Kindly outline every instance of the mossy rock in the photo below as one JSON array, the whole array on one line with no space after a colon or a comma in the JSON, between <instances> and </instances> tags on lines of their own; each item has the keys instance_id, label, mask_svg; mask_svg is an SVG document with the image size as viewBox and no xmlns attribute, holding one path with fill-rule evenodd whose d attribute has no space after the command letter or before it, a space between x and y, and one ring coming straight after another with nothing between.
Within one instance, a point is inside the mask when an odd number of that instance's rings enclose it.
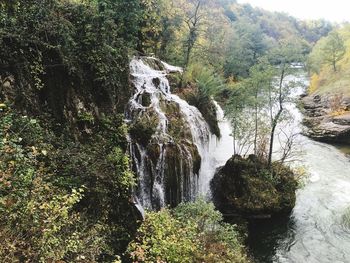
<instances>
[{"instance_id":1,"label":"mossy rock","mask_svg":"<svg viewBox=\"0 0 350 263\"><path fill-rule=\"evenodd\" d=\"M212 99L208 96L200 93L196 87L194 86L189 86L183 89L178 89L177 92L178 96L185 100L191 105L196 107L201 113L203 117L207 123L210 129L211 133L215 134L218 138L219 137L221 136L217 118L217 110L215 105Z\"/></svg>"},{"instance_id":2,"label":"mossy rock","mask_svg":"<svg viewBox=\"0 0 350 263\"><path fill-rule=\"evenodd\" d=\"M162 62L158 59L153 58L149 57L142 57L142 61L150 67L155 70L164 71L165 69L165 68Z\"/></svg>"},{"instance_id":3,"label":"mossy rock","mask_svg":"<svg viewBox=\"0 0 350 263\"><path fill-rule=\"evenodd\" d=\"M254 156L244 159L236 155L231 158L216 174L212 180L211 185L214 201L219 210L225 213L236 213L245 216L273 215L289 213L294 208L296 196L295 193L298 185L293 172L289 168L276 163L269 170L265 161L260 161Z\"/></svg>"},{"instance_id":4,"label":"mossy rock","mask_svg":"<svg viewBox=\"0 0 350 263\"><path fill-rule=\"evenodd\" d=\"M200 166L201 159L198 152L196 146L191 143L185 142L177 144L166 144L166 151L165 160L166 166L164 179L165 181L165 195L167 203L172 207L174 207L180 203L186 201L190 201L193 196L191 196L193 185L194 184L190 183L198 180L198 173Z\"/></svg>"},{"instance_id":5,"label":"mossy rock","mask_svg":"<svg viewBox=\"0 0 350 263\"><path fill-rule=\"evenodd\" d=\"M182 77L182 73L180 72L173 72L175 73L171 73L167 75L168 81L169 79L169 84L172 89L172 92L177 89L180 85Z\"/></svg>"},{"instance_id":6,"label":"mossy rock","mask_svg":"<svg viewBox=\"0 0 350 263\"><path fill-rule=\"evenodd\" d=\"M151 104L151 94L147 93L148 92L144 92L140 95L139 100L139 102L142 106L147 107L149 107Z\"/></svg>"},{"instance_id":7,"label":"mossy rock","mask_svg":"<svg viewBox=\"0 0 350 263\"><path fill-rule=\"evenodd\" d=\"M149 112L144 114L138 118L130 125L129 132L132 138L139 143L145 146L150 142L153 135L156 131L157 126L159 121L158 122L158 118L151 112Z\"/></svg>"},{"instance_id":8,"label":"mossy rock","mask_svg":"<svg viewBox=\"0 0 350 263\"><path fill-rule=\"evenodd\" d=\"M177 142L181 140L188 140L192 141L192 135L190 129L190 128L182 115L180 111L179 105L175 102L171 101L163 101L165 100L161 101L161 108L162 110L165 114L168 120L168 127L167 133L173 138L175 142Z\"/></svg>"},{"instance_id":9,"label":"mossy rock","mask_svg":"<svg viewBox=\"0 0 350 263\"><path fill-rule=\"evenodd\" d=\"M197 147L195 144L188 141L186 141L182 143L190 153L192 157L193 165L193 173L195 174L199 174L199 172L201 165L201 158L198 151Z\"/></svg>"},{"instance_id":10,"label":"mossy rock","mask_svg":"<svg viewBox=\"0 0 350 263\"><path fill-rule=\"evenodd\" d=\"M245 213L270 213L277 212L280 208L280 196L278 192L271 183L268 182L256 177L252 177L248 175L243 175L244 185L244 193L241 197L237 198L234 193L228 194L227 198L237 209Z\"/></svg>"}]
</instances>

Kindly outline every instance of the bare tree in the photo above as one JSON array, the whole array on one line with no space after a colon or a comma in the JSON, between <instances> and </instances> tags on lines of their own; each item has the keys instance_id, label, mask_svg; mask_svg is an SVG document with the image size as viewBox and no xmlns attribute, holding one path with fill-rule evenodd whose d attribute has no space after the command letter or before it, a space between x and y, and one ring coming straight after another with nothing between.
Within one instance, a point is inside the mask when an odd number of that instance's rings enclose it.
<instances>
[{"instance_id":1,"label":"bare tree","mask_svg":"<svg viewBox=\"0 0 350 263\"><path fill-rule=\"evenodd\" d=\"M277 104L278 109L277 113L273 115L273 109L274 105L273 104L272 94L270 91L270 110L271 126L270 139L268 155L268 165L270 168L272 161L273 146L274 142L275 132L277 125L284 110L284 103L285 97L283 91L283 84L285 76L285 65L282 65L282 67L279 81L278 92L278 106Z\"/></svg>"},{"instance_id":2,"label":"bare tree","mask_svg":"<svg viewBox=\"0 0 350 263\"><path fill-rule=\"evenodd\" d=\"M288 134L284 129L280 129L280 133L282 134L284 138L282 140L281 136L278 136L278 138L280 146L280 153L281 155L279 160L277 161L282 164L288 162L298 161L299 152L296 150L298 145L298 141L297 139L299 135L299 133L292 133Z\"/></svg>"}]
</instances>

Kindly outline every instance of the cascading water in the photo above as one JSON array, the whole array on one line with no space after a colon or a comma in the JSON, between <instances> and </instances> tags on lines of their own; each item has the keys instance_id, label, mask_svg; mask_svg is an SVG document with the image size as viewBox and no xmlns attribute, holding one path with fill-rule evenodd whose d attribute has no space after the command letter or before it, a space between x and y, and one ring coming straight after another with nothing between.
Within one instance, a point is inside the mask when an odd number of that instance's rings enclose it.
<instances>
[{"instance_id":1,"label":"cascading water","mask_svg":"<svg viewBox=\"0 0 350 263\"><path fill-rule=\"evenodd\" d=\"M149 129L154 129L152 136L147 140L141 141L136 135L130 134L129 150L133 165L138 177L137 198L143 207L151 209L157 209L168 204L175 205L183 201L189 201L200 195L209 195L209 183L214 174L216 169L230 158L232 152L220 151L220 147L227 147L227 141L223 144L217 140L216 136L211 134L209 127L202 115L196 107L190 105L179 97L171 93L167 75L173 73L181 73L181 68L171 66L154 58L145 57L133 59L130 64L131 76L136 91L129 102L126 113L126 118L130 125L150 125ZM229 137L230 132L226 129L222 132L225 138ZM218 110L223 116L221 108L217 105Z\"/></svg>"},{"instance_id":2,"label":"cascading water","mask_svg":"<svg viewBox=\"0 0 350 263\"><path fill-rule=\"evenodd\" d=\"M200 175L199 188L201 194L208 198L211 198L210 182L218 168L223 166L232 156L234 152L234 140L232 136L232 130L230 122L224 117L224 112L220 106L216 101L213 101L216 107L216 109L218 124L221 136L219 140L215 135L212 135L209 145L209 153L205 157L207 158L201 167L199 174Z\"/></svg>"}]
</instances>

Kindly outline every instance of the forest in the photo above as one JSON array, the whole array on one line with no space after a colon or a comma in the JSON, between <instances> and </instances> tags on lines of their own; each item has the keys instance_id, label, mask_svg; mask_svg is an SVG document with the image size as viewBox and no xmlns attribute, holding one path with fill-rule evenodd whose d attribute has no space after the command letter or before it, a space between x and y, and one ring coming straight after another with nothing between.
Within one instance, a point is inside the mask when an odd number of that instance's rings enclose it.
<instances>
[{"instance_id":1,"label":"forest","mask_svg":"<svg viewBox=\"0 0 350 263\"><path fill-rule=\"evenodd\" d=\"M255 219L267 218L281 222L289 218L297 201L296 191L304 185L305 168L290 164L300 154L294 151L296 134L287 132L287 123L294 122L294 115L289 110L291 103L296 103L305 117L302 122L309 130L304 134L318 141L343 145L350 142L350 91L349 86L350 24L341 25L322 20L300 20L285 13L271 12L231 0L4 0L0 4L0 241L0 262L271 262L257 257L249 240L258 235L251 227ZM228 157L218 165L210 141L232 140ZM229 131L225 133L219 114L221 109ZM294 90L303 87L302 99L296 98ZM350 228L349 212L344 217ZM304 82L310 78L310 86Z\"/></svg>"}]
</instances>

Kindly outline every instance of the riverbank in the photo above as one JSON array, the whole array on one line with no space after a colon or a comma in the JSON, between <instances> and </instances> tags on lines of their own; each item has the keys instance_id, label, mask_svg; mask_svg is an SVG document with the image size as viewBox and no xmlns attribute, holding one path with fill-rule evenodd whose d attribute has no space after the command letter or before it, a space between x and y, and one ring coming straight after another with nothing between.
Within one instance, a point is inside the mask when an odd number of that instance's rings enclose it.
<instances>
[{"instance_id":1,"label":"riverbank","mask_svg":"<svg viewBox=\"0 0 350 263\"><path fill-rule=\"evenodd\" d=\"M339 94L312 95L312 94L301 98L302 105L302 109L304 116L303 123L306 128L303 133L307 136L315 140L333 143L350 143L350 97L345 97Z\"/></svg>"}]
</instances>

